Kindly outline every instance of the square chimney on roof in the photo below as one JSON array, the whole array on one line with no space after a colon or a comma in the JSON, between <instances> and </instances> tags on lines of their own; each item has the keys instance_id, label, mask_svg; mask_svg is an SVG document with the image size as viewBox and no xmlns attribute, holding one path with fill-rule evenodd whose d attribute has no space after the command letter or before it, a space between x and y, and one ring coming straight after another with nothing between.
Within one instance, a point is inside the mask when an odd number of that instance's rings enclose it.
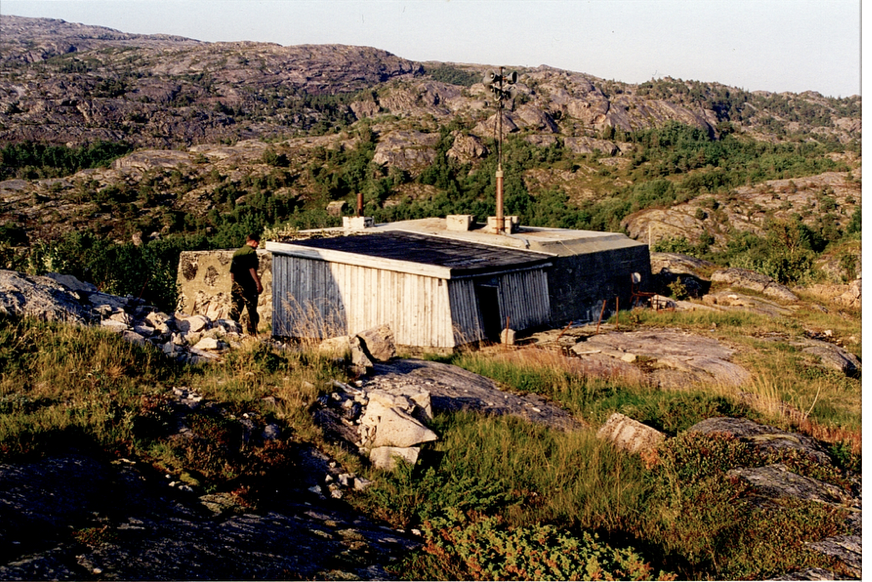
<instances>
[{"instance_id":1,"label":"square chimney on roof","mask_svg":"<svg viewBox=\"0 0 872 582\"><path fill-rule=\"evenodd\" d=\"M474 221L474 215L446 215L446 229L450 231L469 231Z\"/></svg>"},{"instance_id":2,"label":"square chimney on roof","mask_svg":"<svg viewBox=\"0 0 872 582\"><path fill-rule=\"evenodd\" d=\"M343 217L343 225L344 229L353 231L371 228L374 226L374 219L371 217L357 216L355 217Z\"/></svg>"}]
</instances>

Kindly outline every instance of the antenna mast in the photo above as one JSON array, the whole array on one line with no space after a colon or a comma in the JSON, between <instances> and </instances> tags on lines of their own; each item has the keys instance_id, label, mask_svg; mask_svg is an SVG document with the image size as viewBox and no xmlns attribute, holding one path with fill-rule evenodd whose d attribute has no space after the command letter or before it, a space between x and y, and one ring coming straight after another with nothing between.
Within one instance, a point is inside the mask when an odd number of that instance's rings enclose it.
<instances>
[{"instance_id":1,"label":"antenna mast","mask_svg":"<svg viewBox=\"0 0 872 582\"><path fill-rule=\"evenodd\" d=\"M502 143L502 120L503 100L512 98L510 91L504 89L504 83L514 85L517 81L518 73L512 72L507 75L504 74L504 67L500 66L498 75L491 71L484 76L484 84L489 87L496 99L498 104L497 111L497 134L498 165L495 176L496 180L496 229L498 234L502 234L504 230L503 201Z\"/></svg>"}]
</instances>

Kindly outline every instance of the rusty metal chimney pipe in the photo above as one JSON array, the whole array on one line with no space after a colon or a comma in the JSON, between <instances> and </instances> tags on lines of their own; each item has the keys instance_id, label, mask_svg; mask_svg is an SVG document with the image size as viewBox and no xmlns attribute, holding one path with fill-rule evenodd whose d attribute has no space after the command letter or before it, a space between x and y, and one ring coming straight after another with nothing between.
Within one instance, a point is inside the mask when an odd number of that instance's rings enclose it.
<instances>
[{"instance_id":1,"label":"rusty metal chimney pipe","mask_svg":"<svg viewBox=\"0 0 872 582\"><path fill-rule=\"evenodd\" d=\"M357 199L356 216L360 218L363 214L363 196L362 192L358 192L357 195Z\"/></svg>"},{"instance_id":2,"label":"rusty metal chimney pipe","mask_svg":"<svg viewBox=\"0 0 872 582\"><path fill-rule=\"evenodd\" d=\"M498 234L503 234L504 230L503 201L503 172L500 164L496 172L496 223L497 221L496 229Z\"/></svg>"}]
</instances>

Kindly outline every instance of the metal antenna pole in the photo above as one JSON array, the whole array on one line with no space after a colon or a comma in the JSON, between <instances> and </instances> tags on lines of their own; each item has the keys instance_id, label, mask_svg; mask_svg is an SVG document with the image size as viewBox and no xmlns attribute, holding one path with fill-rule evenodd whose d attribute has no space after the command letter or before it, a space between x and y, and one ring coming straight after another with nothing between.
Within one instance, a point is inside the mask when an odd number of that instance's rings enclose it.
<instances>
[{"instance_id":1,"label":"metal antenna pole","mask_svg":"<svg viewBox=\"0 0 872 582\"><path fill-rule=\"evenodd\" d=\"M496 172L496 218L497 224L496 229L498 234L503 234L504 228L503 205L503 182L502 159L502 134L503 80L503 68L501 65L500 69L498 103L498 134L497 138L498 150L498 166Z\"/></svg>"},{"instance_id":2,"label":"metal antenna pole","mask_svg":"<svg viewBox=\"0 0 872 582\"><path fill-rule=\"evenodd\" d=\"M498 134L496 137L498 153L498 163L496 171L496 234L503 234L505 230L503 207L503 186L502 153L502 139L503 125L502 120L503 100L511 96L504 88L504 84L516 84L518 77L517 72L512 72L506 79L504 67L500 66L498 75L492 71L486 74L483 81L495 96L498 104L497 111L498 119L495 125Z\"/></svg>"}]
</instances>

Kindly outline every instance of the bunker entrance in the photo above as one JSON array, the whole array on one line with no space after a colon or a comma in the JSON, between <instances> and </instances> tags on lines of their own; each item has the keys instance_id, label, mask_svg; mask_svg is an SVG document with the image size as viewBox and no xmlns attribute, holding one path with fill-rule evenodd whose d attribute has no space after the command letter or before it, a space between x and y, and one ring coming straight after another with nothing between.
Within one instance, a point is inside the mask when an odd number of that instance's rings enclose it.
<instances>
[{"instance_id":1,"label":"bunker entrance","mask_svg":"<svg viewBox=\"0 0 872 582\"><path fill-rule=\"evenodd\" d=\"M483 325L485 337L491 341L499 341L502 329L500 295L499 288L496 284L480 284L476 286L476 293Z\"/></svg>"}]
</instances>

